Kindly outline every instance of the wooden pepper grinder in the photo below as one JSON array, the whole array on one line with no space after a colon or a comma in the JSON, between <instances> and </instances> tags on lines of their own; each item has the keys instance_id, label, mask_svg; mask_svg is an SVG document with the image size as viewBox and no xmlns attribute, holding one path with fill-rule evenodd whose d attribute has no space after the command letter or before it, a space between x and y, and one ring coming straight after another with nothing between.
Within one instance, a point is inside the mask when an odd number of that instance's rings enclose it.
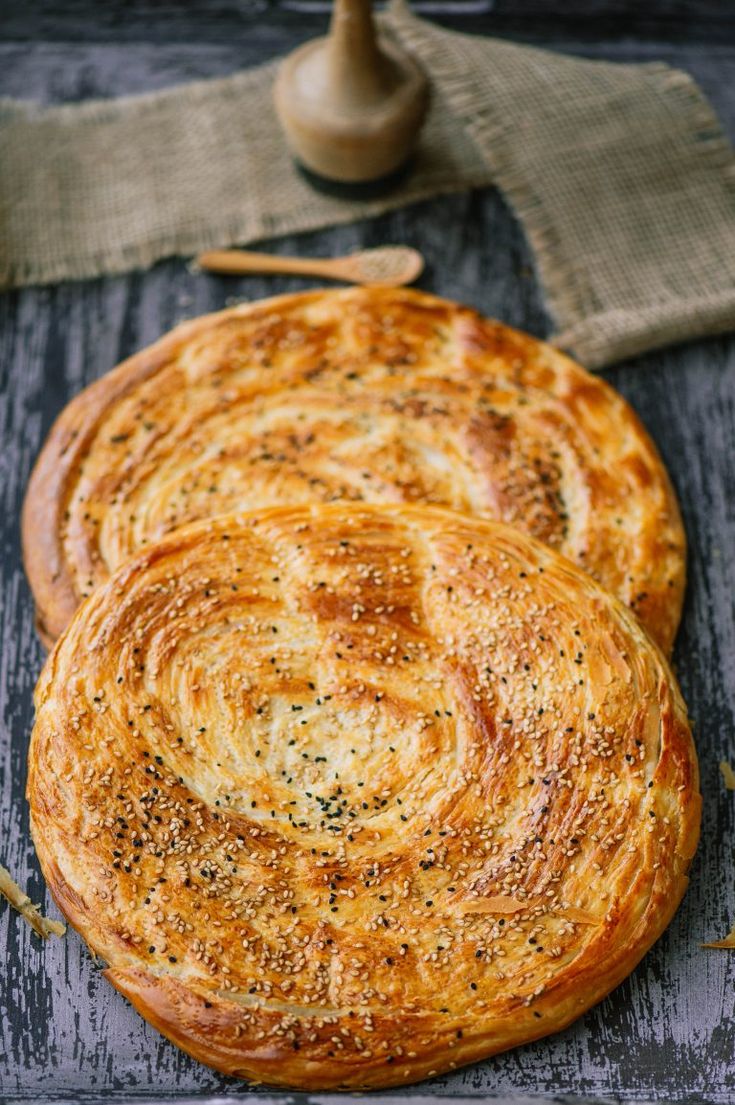
<instances>
[{"instance_id":1,"label":"wooden pepper grinder","mask_svg":"<svg viewBox=\"0 0 735 1105\"><path fill-rule=\"evenodd\" d=\"M328 37L310 41L287 57L281 65L275 85L275 105L289 145L299 163L320 181L356 186L371 182L389 182L410 156L424 118L428 100L428 84L418 65L403 50L377 36L369 0L335 0Z\"/></svg>"}]
</instances>

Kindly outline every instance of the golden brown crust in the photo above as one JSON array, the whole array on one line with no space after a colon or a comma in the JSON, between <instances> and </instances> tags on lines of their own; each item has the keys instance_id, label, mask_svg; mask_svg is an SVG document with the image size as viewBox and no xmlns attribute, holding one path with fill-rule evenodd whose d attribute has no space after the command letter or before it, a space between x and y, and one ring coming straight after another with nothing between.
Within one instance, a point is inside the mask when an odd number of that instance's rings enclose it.
<instances>
[{"instance_id":1,"label":"golden brown crust","mask_svg":"<svg viewBox=\"0 0 735 1105\"><path fill-rule=\"evenodd\" d=\"M416 501L444 505L513 523L568 555L631 606L667 653L671 649L680 615L684 584L685 539L676 501L658 453L630 408L610 387L552 348L451 302L407 289L355 288L290 295L228 310L184 324L82 392L59 416L34 471L23 511L24 555L43 637L50 642L62 631L80 600L127 556L178 525L220 513L310 501Z\"/></svg>"},{"instance_id":2,"label":"golden brown crust","mask_svg":"<svg viewBox=\"0 0 735 1105\"><path fill-rule=\"evenodd\" d=\"M423 505L373 506L338 503L231 515L179 529L126 563L84 603L50 655L37 689L28 786L34 840L51 891L66 916L108 966L107 976L157 1028L197 1058L227 1073L305 1089L400 1085L561 1029L619 983L662 932L682 896L699 829L698 770L684 705L666 661L630 611L564 558L514 528Z\"/></svg>"}]
</instances>

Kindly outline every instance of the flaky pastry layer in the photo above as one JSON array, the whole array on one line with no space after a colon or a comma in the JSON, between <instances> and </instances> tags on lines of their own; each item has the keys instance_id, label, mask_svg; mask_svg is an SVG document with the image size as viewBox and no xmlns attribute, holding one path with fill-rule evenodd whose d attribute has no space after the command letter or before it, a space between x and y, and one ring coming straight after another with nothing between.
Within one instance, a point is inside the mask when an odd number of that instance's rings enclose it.
<instances>
[{"instance_id":1,"label":"flaky pastry layer","mask_svg":"<svg viewBox=\"0 0 735 1105\"><path fill-rule=\"evenodd\" d=\"M106 976L153 1025L196 1058L228 1074L305 1089L378 1087L407 1083L548 1034L570 1023L623 979L665 928L683 894L699 828L698 772L685 708L667 662L631 612L569 561L514 528L436 508L339 503L232 515L181 528L126 563L83 604L50 655L38 686L28 785L33 835L46 879L62 911L106 965Z\"/></svg>"},{"instance_id":2,"label":"flaky pastry layer","mask_svg":"<svg viewBox=\"0 0 735 1105\"><path fill-rule=\"evenodd\" d=\"M373 287L297 294L237 307L186 323L82 392L58 418L33 473L23 515L24 558L36 601L40 631L48 643L62 631L80 601L126 558L179 525L220 513L313 501L418 502L443 505L511 523L565 553L633 608L664 650L670 652L680 617L685 573L685 538L674 494L655 448L624 398L553 348L458 305L417 291Z\"/></svg>"}]
</instances>

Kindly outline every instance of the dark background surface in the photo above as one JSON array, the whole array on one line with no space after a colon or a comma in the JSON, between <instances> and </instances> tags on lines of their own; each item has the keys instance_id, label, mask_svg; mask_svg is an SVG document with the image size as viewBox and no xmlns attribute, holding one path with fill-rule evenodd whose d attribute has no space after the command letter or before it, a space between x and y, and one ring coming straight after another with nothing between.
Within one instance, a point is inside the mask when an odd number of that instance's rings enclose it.
<instances>
[{"instance_id":1,"label":"dark background surface","mask_svg":"<svg viewBox=\"0 0 735 1105\"><path fill-rule=\"evenodd\" d=\"M693 717L701 762L705 822L689 893L669 930L628 981L571 1030L396 1096L506 1096L518 1102L530 1095L574 1094L638 1100L735 1101L735 952L704 951L699 943L725 934L735 920L734 796L723 787L717 762L735 755L735 338L718 338L650 354L603 374L630 399L660 447L680 496L690 541L689 590L674 661ZM32 607L19 560L19 511L30 468L53 418L76 391L183 318L224 306L230 297L253 298L310 284L278 279L228 279L192 275L183 260L170 260L144 273L4 294L0 301L0 858L39 901L46 897L30 841L24 791L32 689L44 656L34 633ZM269 58L324 30L327 6L321 2L249 0L65 2L0 0L0 94L56 102L147 90L207 76L220 76ZM43 946L11 910L0 905L0 1099L244 1093L249 1089L196 1064L150 1029L98 974L75 933ZM728 2L532 2L445 0L416 5L425 14L457 29L497 34L570 52L616 60L663 59L691 71L711 98L730 136L735 137L735 4ZM429 263L421 285L542 336L551 330L523 234L500 195L491 190L433 200L365 223L269 243L275 251L332 254L374 244L405 242L421 248Z\"/></svg>"}]
</instances>

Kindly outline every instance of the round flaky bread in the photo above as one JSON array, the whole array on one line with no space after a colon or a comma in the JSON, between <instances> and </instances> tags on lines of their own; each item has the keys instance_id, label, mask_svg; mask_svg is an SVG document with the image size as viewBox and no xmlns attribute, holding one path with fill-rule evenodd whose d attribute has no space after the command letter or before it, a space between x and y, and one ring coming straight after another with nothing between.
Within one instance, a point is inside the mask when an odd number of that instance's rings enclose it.
<instances>
[{"instance_id":1,"label":"round flaky bread","mask_svg":"<svg viewBox=\"0 0 735 1105\"><path fill-rule=\"evenodd\" d=\"M298 503L336 500L419 501L483 514L516 525L566 554L632 607L664 650L670 651L680 617L685 571L685 540L676 500L655 448L624 398L553 348L448 301L407 289L365 288L297 294L238 307L186 323L81 393L58 419L33 474L23 516L24 557L37 605L39 627L48 643L62 631L80 601L128 556L179 525L221 513Z\"/></svg>"},{"instance_id":2,"label":"round flaky bread","mask_svg":"<svg viewBox=\"0 0 735 1105\"><path fill-rule=\"evenodd\" d=\"M29 779L33 834L47 881L61 909L107 966L106 976L154 1026L195 1057L227 1073L300 1088L377 1087L422 1079L566 1026L625 977L667 925L685 889L699 824L698 773L685 707L665 660L630 611L569 561L514 528L432 507L335 504L225 516L180 529L126 563L85 602L50 656L37 690Z\"/></svg>"}]
</instances>

